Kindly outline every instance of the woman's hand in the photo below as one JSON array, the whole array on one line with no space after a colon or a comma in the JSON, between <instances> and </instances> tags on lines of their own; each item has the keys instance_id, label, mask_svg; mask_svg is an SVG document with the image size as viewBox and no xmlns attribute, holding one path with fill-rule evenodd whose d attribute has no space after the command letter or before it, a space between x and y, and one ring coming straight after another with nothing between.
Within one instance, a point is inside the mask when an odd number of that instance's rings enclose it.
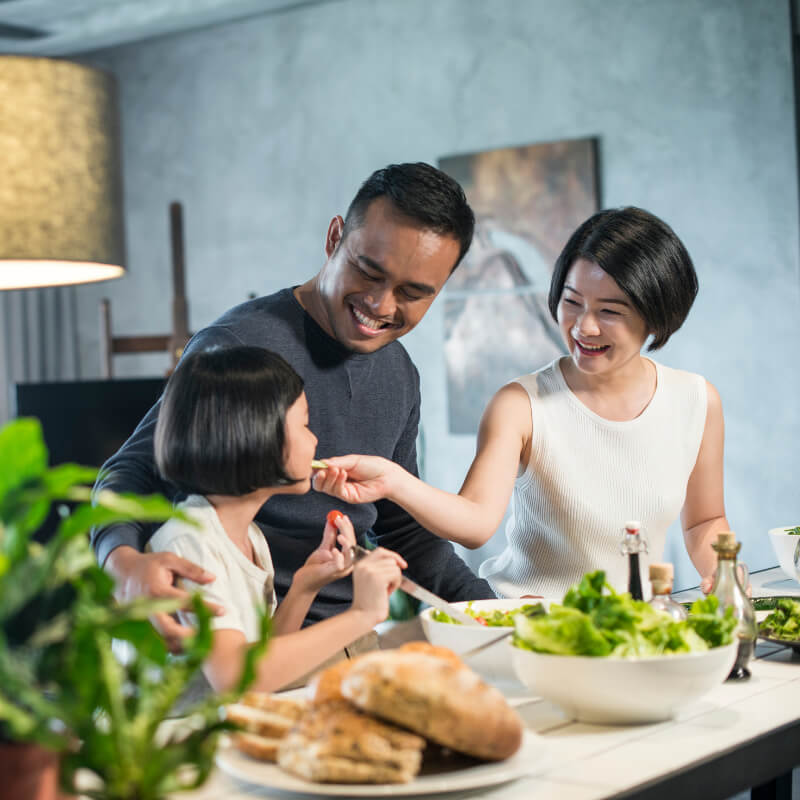
<instances>
[{"instance_id":1,"label":"woman's hand","mask_svg":"<svg viewBox=\"0 0 800 800\"><path fill-rule=\"evenodd\" d=\"M398 553L382 548L377 548L358 562L355 566L353 577L353 601L350 609L371 615L373 625L385 620L389 614L389 597L400 585L402 578L401 570L407 567L407 563Z\"/></svg>"},{"instance_id":2,"label":"woman's hand","mask_svg":"<svg viewBox=\"0 0 800 800\"><path fill-rule=\"evenodd\" d=\"M387 459L378 456L349 455L324 459L329 468L315 471L312 482L314 489L331 495L351 504L369 503L386 497L389 493L391 483L399 467Z\"/></svg>"},{"instance_id":3,"label":"woman's hand","mask_svg":"<svg viewBox=\"0 0 800 800\"><path fill-rule=\"evenodd\" d=\"M741 562L737 565L737 571L740 584L744 586L744 582L747 581L745 591L748 597L752 597L752 586L749 581L749 573ZM711 575L703 577L700 584L700 588L705 596L711 593L716 575L716 569Z\"/></svg>"},{"instance_id":4,"label":"woman's hand","mask_svg":"<svg viewBox=\"0 0 800 800\"><path fill-rule=\"evenodd\" d=\"M302 591L317 593L325 585L348 575L353 571L352 553L351 549L356 543L355 533L351 522L347 516L338 511L332 511L328 514L321 543L309 556L302 567L296 571L292 582Z\"/></svg>"}]
</instances>

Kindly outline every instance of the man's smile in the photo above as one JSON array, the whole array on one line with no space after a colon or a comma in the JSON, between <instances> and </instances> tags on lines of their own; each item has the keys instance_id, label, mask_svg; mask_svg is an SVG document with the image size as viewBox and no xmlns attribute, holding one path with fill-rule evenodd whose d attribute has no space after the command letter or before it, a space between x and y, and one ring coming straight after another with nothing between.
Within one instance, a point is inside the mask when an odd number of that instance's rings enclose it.
<instances>
[{"instance_id":1,"label":"man's smile","mask_svg":"<svg viewBox=\"0 0 800 800\"><path fill-rule=\"evenodd\" d=\"M374 317L370 315L350 304L351 311L359 329L367 335L375 335L388 328L398 327L392 323Z\"/></svg>"}]
</instances>

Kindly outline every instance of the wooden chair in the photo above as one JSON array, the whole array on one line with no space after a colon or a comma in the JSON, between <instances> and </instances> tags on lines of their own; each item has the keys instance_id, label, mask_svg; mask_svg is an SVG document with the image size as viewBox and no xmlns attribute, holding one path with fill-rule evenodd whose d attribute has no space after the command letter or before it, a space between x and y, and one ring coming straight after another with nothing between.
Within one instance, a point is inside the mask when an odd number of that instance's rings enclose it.
<instances>
[{"instance_id":1,"label":"wooden chair","mask_svg":"<svg viewBox=\"0 0 800 800\"><path fill-rule=\"evenodd\" d=\"M113 356L121 354L158 352L169 352L171 361L167 375L175 367L191 335L188 329L188 306L185 294L185 263L182 204L173 201L170 205L170 231L172 258L172 276L173 290L172 313L172 333L168 334L143 336L116 336L112 334L111 306L109 298L102 298L100 305L100 356L101 376L105 378L113 378Z\"/></svg>"}]
</instances>

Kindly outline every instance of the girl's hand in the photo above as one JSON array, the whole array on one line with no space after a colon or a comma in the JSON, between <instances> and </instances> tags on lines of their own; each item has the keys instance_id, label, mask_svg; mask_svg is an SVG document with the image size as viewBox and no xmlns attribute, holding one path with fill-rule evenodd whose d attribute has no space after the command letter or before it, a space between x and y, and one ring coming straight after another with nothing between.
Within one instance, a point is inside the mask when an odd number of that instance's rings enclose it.
<instances>
[{"instance_id":1,"label":"girl's hand","mask_svg":"<svg viewBox=\"0 0 800 800\"><path fill-rule=\"evenodd\" d=\"M337 510L328 513L321 543L309 556L302 567L295 572L293 582L299 589L316 593L325 585L348 575L352 572L353 566L351 549L356 543L354 529L348 517Z\"/></svg>"},{"instance_id":2,"label":"girl's hand","mask_svg":"<svg viewBox=\"0 0 800 800\"><path fill-rule=\"evenodd\" d=\"M387 459L378 456L348 455L324 459L329 468L315 471L312 481L315 490L329 494L351 504L370 503L388 496L392 479L398 469L397 465Z\"/></svg>"},{"instance_id":3,"label":"girl's hand","mask_svg":"<svg viewBox=\"0 0 800 800\"><path fill-rule=\"evenodd\" d=\"M395 552L382 548L378 548L356 563L353 575L353 601L350 609L363 612L372 617L373 625L385 620L389 614L389 597L400 585L402 578L401 570L407 567L405 560Z\"/></svg>"}]
</instances>

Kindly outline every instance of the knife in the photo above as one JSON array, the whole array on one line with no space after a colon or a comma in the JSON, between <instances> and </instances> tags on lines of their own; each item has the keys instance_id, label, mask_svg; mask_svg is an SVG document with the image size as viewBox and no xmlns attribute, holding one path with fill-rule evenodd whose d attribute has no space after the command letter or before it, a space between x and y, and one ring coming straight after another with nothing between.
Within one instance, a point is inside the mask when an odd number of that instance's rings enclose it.
<instances>
[{"instance_id":1,"label":"knife","mask_svg":"<svg viewBox=\"0 0 800 800\"><path fill-rule=\"evenodd\" d=\"M455 620L465 625L477 626L482 627L474 618L449 603L437 595L431 592L405 576L403 577L399 588L419 600L445 613ZM354 563L370 554L371 551L359 545L353 545L350 550Z\"/></svg>"}]
</instances>

